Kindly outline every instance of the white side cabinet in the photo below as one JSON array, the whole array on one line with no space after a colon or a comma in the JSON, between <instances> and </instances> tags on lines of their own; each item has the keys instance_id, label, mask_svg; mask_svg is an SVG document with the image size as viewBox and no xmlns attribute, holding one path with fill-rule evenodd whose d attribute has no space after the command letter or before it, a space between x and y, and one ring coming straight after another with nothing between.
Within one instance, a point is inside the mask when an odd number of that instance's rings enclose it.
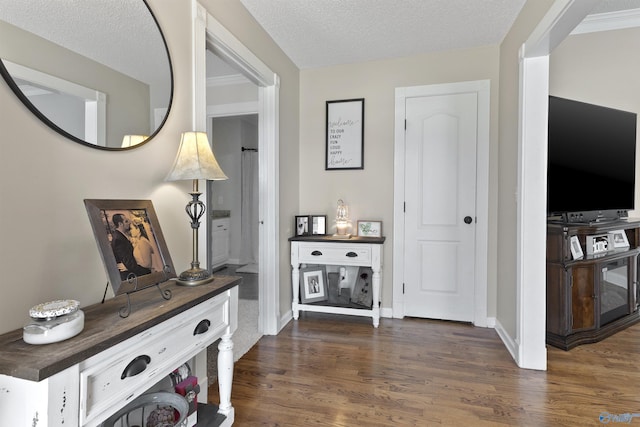
<instances>
[{"instance_id":1,"label":"white side cabinet","mask_svg":"<svg viewBox=\"0 0 640 427\"><path fill-rule=\"evenodd\" d=\"M330 236L297 236L289 239L291 243L292 289L293 294L292 309L294 319L298 319L300 311L310 311L372 317L373 327L379 327L380 312L379 301L381 284L382 262L382 249L385 237L353 237L349 239L337 239ZM334 305L326 305L322 303L302 304L299 297L300 291L300 264L348 266L358 266L371 267L373 273L372 280L372 299L373 303L371 309L350 307Z\"/></svg>"},{"instance_id":2,"label":"white side cabinet","mask_svg":"<svg viewBox=\"0 0 640 427\"><path fill-rule=\"evenodd\" d=\"M161 285L172 292L171 300L164 300L155 286L131 295L132 311L128 318L119 318L118 309L125 303L124 296L85 308L85 328L79 335L62 342L44 345L28 345L22 339L22 329L0 336L0 426L72 427L99 426L104 420L139 396L182 364L195 359L194 370L202 390L197 399L204 404L207 400L206 348L220 338L218 362L218 378L220 386L220 401L218 413L227 418L219 425L228 426L233 425L234 411L230 401L233 367L233 360L231 336L237 327L238 284L241 279L233 277L216 277L213 283L194 287L180 287L171 282Z\"/></svg>"},{"instance_id":3,"label":"white side cabinet","mask_svg":"<svg viewBox=\"0 0 640 427\"><path fill-rule=\"evenodd\" d=\"M225 217L211 220L211 268L214 269L228 263L230 252L230 218Z\"/></svg>"}]
</instances>

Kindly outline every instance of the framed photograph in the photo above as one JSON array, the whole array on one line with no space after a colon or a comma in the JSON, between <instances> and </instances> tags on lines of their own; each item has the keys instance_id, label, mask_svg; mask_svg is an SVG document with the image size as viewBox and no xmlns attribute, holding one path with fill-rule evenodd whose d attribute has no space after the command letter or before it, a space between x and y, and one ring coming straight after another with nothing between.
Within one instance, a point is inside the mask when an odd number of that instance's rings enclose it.
<instances>
[{"instance_id":1,"label":"framed photograph","mask_svg":"<svg viewBox=\"0 0 640 427\"><path fill-rule=\"evenodd\" d=\"M617 230L609 233L609 241L613 249L624 248L629 248L629 243L626 234L623 230Z\"/></svg>"},{"instance_id":2,"label":"framed photograph","mask_svg":"<svg viewBox=\"0 0 640 427\"><path fill-rule=\"evenodd\" d=\"M382 237L382 221L357 220L357 228L358 236L363 237Z\"/></svg>"},{"instance_id":3,"label":"framed photograph","mask_svg":"<svg viewBox=\"0 0 640 427\"><path fill-rule=\"evenodd\" d=\"M343 100L326 101L326 159L325 170L344 169L364 169L364 98Z\"/></svg>"},{"instance_id":4,"label":"framed photograph","mask_svg":"<svg viewBox=\"0 0 640 427\"><path fill-rule=\"evenodd\" d=\"M610 234L602 234L600 235L594 235L586 237L586 244L587 254L596 254L605 253L612 249L613 249L610 243Z\"/></svg>"},{"instance_id":5,"label":"framed photograph","mask_svg":"<svg viewBox=\"0 0 640 427\"><path fill-rule=\"evenodd\" d=\"M579 259L583 257L583 251L577 236L571 236L570 241L570 247L573 260L574 259Z\"/></svg>"},{"instance_id":6,"label":"framed photograph","mask_svg":"<svg viewBox=\"0 0 640 427\"><path fill-rule=\"evenodd\" d=\"M87 199L84 201L100 253L113 291L115 295L132 292L175 278L176 274L151 200L109 200Z\"/></svg>"},{"instance_id":7,"label":"framed photograph","mask_svg":"<svg viewBox=\"0 0 640 427\"><path fill-rule=\"evenodd\" d=\"M308 214L303 216L295 216L295 236L300 236L309 235L309 218Z\"/></svg>"},{"instance_id":8,"label":"framed photograph","mask_svg":"<svg viewBox=\"0 0 640 427\"><path fill-rule=\"evenodd\" d=\"M327 215L310 215L311 231L311 235L325 235L326 233Z\"/></svg>"},{"instance_id":9,"label":"framed photograph","mask_svg":"<svg viewBox=\"0 0 640 427\"><path fill-rule=\"evenodd\" d=\"M326 278L326 269L324 265L322 266L318 266L303 268L300 269L300 298L302 303L307 303L325 301L328 299L328 288Z\"/></svg>"}]
</instances>

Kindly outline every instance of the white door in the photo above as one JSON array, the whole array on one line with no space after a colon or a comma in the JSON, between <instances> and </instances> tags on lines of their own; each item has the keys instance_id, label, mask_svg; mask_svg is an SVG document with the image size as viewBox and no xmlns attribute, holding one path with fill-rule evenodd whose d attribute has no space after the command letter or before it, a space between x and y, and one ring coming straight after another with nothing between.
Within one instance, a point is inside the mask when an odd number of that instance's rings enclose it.
<instances>
[{"instance_id":1,"label":"white door","mask_svg":"<svg viewBox=\"0 0 640 427\"><path fill-rule=\"evenodd\" d=\"M419 317L463 321L474 321L475 261L476 160L476 152L478 133L478 95L474 92L443 95L412 97L406 99L405 164L405 218L404 253L405 315Z\"/></svg>"}]
</instances>

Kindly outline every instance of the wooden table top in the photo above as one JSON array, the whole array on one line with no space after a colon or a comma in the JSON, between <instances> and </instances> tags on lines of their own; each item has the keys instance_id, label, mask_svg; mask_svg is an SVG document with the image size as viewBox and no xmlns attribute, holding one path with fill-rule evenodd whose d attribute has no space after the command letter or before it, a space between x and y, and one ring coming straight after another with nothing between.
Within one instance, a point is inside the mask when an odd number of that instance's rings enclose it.
<instances>
[{"instance_id":1,"label":"wooden table top","mask_svg":"<svg viewBox=\"0 0 640 427\"><path fill-rule=\"evenodd\" d=\"M212 282L198 286L179 286L173 280L160 285L162 290L171 290L172 298L165 301L155 286L130 294L131 304L131 314L126 318L120 318L119 309L127 304L126 295L121 295L100 303L80 308L85 313L84 329L77 335L67 340L55 343L40 345L26 344L23 339L23 329L18 329L0 336L0 374L35 381L40 381L93 356L127 339L238 285L242 279L234 276L216 276Z\"/></svg>"},{"instance_id":2,"label":"wooden table top","mask_svg":"<svg viewBox=\"0 0 640 427\"><path fill-rule=\"evenodd\" d=\"M294 236L289 238L288 241L309 242L318 242L339 243L350 244L354 243L373 244L384 244L386 237L374 237L352 236L349 238L339 238L332 235L302 235L300 236Z\"/></svg>"}]
</instances>

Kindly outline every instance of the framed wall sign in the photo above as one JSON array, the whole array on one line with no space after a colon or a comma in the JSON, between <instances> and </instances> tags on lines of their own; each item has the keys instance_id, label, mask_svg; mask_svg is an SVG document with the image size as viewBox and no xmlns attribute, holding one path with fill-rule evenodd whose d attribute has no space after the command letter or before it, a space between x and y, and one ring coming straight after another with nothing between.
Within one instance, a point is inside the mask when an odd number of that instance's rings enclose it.
<instances>
[{"instance_id":1,"label":"framed wall sign","mask_svg":"<svg viewBox=\"0 0 640 427\"><path fill-rule=\"evenodd\" d=\"M344 169L364 169L364 98L357 99L326 101L326 159L325 170Z\"/></svg>"}]
</instances>

